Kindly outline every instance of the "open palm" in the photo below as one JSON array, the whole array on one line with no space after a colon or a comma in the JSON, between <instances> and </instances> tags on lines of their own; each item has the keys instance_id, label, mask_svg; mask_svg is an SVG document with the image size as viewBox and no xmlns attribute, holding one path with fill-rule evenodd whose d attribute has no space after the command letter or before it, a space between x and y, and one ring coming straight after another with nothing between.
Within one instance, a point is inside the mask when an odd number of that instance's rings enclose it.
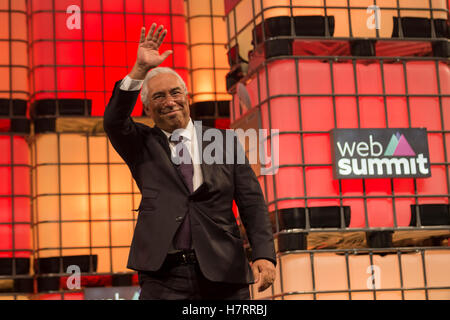
<instances>
[{"instance_id":1,"label":"open palm","mask_svg":"<svg viewBox=\"0 0 450 320\"><path fill-rule=\"evenodd\" d=\"M156 25L157 24L153 23L146 37L145 34L145 27L141 28L141 33L137 56L136 64L140 69L148 71L150 69L156 67L162 63L172 52L170 49L161 54L159 53L159 49L167 33L167 30L163 30L163 26L161 24L156 30Z\"/></svg>"}]
</instances>

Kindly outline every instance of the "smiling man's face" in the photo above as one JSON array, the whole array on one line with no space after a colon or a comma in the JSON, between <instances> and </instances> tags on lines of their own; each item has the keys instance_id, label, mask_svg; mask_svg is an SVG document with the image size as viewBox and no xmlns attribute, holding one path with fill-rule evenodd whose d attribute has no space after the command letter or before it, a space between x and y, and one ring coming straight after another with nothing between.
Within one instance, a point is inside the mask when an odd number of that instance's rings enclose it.
<instances>
[{"instance_id":1,"label":"smiling man's face","mask_svg":"<svg viewBox=\"0 0 450 320\"><path fill-rule=\"evenodd\" d=\"M160 128L168 132L172 132L176 129L182 128L186 128L189 120L189 107L187 95L180 80L173 74L167 73L160 73L149 80L147 84L148 86L148 105L144 108L145 112L148 116L152 117L156 125Z\"/></svg>"}]
</instances>

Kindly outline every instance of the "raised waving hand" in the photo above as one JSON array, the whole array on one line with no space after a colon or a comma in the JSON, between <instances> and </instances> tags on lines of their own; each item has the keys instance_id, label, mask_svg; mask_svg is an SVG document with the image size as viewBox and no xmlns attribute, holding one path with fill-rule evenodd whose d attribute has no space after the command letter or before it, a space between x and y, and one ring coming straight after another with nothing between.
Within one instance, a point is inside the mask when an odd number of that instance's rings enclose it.
<instances>
[{"instance_id":1,"label":"raised waving hand","mask_svg":"<svg viewBox=\"0 0 450 320\"><path fill-rule=\"evenodd\" d=\"M159 53L159 49L164 40L167 33L167 30L161 25L156 29L156 23L153 23L146 37L145 34L145 27L142 27L135 65L130 73L130 77L133 79L140 80L144 79L146 74L150 69L159 66L171 53L172 55L172 50L168 50L161 54Z\"/></svg>"}]
</instances>

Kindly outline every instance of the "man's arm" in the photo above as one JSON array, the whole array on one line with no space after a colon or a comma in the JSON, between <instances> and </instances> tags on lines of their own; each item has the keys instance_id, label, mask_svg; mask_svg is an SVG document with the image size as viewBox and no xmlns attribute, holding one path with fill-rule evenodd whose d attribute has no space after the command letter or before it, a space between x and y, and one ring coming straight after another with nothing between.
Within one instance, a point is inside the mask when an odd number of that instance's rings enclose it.
<instances>
[{"instance_id":1,"label":"man's arm","mask_svg":"<svg viewBox=\"0 0 450 320\"><path fill-rule=\"evenodd\" d=\"M235 200L239 210L239 214L245 228L252 250L252 261L263 258L271 260L275 264L275 253L274 249L272 229L268 214L268 210L258 181L250 165L247 163L245 164L236 164L234 176L235 182Z\"/></svg>"},{"instance_id":2,"label":"man's arm","mask_svg":"<svg viewBox=\"0 0 450 320\"><path fill-rule=\"evenodd\" d=\"M162 43L167 32L161 24L156 30L156 24L153 23L146 38L144 26L141 30L140 40L135 64L129 75L115 85L112 96L105 110L103 123L105 131L115 149L128 164L135 163L140 153L143 142L136 125L132 119L131 114L139 95L139 91L142 87L143 81L148 71L152 68L157 67L172 53L171 49L160 55L159 48Z\"/></svg>"},{"instance_id":3,"label":"man's arm","mask_svg":"<svg viewBox=\"0 0 450 320\"><path fill-rule=\"evenodd\" d=\"M123 81L118 81L115 86L110 100L105 110L103 122L104 129L114 148L125 161L129 164L134 163L139 153L140 146L142 142L137 130L136 125L130 116L136 103L140 91L127 91L120 88Z\"/></svg>"},{"instance_id":4,"label":"man's arm","mask_svg":"<svg viewBox=\"0 0 450 320\"><path fill-rule=\"evenodd\" d=\"M256 282L259 283L259 291L263 291L271 285L275 278L275 272L276 258L272 230L271 224L269 219L267 206L265 202L261 188L255 174L248 162L247 156L245 159L245 164L241 164L237 163L237 157L235 157L235 168L234 175L235 187L234 198L239 210L239 214L245 228L252 250L252 267ZM236 155L240 152L244 152L236 136Z\"/></svg>"}]
</instances>

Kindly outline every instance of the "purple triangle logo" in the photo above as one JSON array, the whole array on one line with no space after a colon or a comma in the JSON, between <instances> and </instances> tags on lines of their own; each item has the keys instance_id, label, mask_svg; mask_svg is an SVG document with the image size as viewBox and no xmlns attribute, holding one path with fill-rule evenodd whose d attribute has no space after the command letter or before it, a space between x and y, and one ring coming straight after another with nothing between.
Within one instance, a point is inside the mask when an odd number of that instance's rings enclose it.
<instances>
[{"instance_id":1,"label":"purple triangle logo","mask_svg":"<svg viewBox=\"0 0 450 320\"><path fill-rule=\"evenodd\" d=\"M417 155L415 153L404 136L403 134L402 134L399 139L398 145L397 146L394 152L393 156L413 156Z\"/></svg>"}]
</instances>

